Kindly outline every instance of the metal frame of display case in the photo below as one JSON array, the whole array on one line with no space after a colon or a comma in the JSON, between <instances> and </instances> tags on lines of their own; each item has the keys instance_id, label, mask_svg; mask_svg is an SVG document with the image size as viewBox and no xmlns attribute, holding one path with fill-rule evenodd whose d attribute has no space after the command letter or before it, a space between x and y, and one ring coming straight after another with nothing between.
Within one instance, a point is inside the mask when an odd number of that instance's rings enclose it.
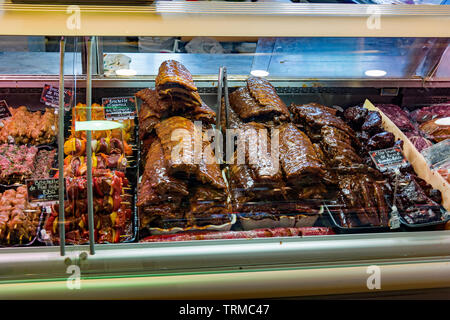
<instances>
[{"instance_id":1,"label":"metal frame of display case","mask_svg":"<svg viewBox=\"0 0 450 320\"><path fill-rule=\"evenodd\" d=\"M5 248L0 251L0 298L224 298L277 297L358 292L372 292L367 288L368 267L375 265L381 268L381 290L450 287L450 231L322 236L318 237L196 241L169 243L139 243L95 246L96 255L88 255L88 246L67 246L63 257L58 247ZM13 35L116 36L120 35L197 36L287 36L450 37L450 7L418 6L384 6L313 4L227 3L208 2L195 3L161 1L145 7L79 6L81 21L79 28L67 28L67 19L74 11L69 12L67 6L3 4L0 8L0 26L2 35ZM400 87L429 88L450 88L450 79L434 79L431 74L424 79L298 79L268 78L282 88L319 87L368 87L377 88ZM141 76L130 79L106 78L101 75L92 75L92 88L113 88L146 87L154 81L154 76ZM58 76L15 76L1 75L0 87L36 88L46 83L58 85ZM68 265L79 265L81 272L81 290L67 290ZM193 76L198 86L214 94L218 76ZM381 17L381 29L367 29L367 20L373 13ZM243 84L247 76L239 75L228 75L229 87ZM84 84L89 76L76 76L77 87L90 87ZM76 80L71 76L64 76L64 83L69 84ZM411 26L422 25L420 31Z\"/></svg>"},{"instance_id":2,"label":"metal frame of display case","mask_svg":"<svg viewBox=\"0 0 450 320\"><path fill-rule=\"evenodd\" d=\"M240 36L277 36L282 35L286 37L317 36L334 36L395 37L399 36L410 37L450 37L450 7L422 5L412 6L382 5L330 4L279 3L264 2L260 3L200 2L196 3L180 1L159 1L147 6L78 6L13 4L8 1L0 7L3 15L0 21L0 26L3 35L40 35L83 36L93 35L100 36ZM371 19L379 19L380 24L372 24Z\"/></svg>"}]
</instances>

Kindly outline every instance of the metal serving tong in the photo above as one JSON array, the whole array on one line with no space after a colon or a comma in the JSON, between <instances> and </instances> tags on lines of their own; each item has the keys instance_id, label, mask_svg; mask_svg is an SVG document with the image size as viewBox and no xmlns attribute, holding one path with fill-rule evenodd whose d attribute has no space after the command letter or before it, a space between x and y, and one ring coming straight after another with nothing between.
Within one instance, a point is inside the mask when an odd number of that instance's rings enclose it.
<instances>
[{"instance_id":1,"label":"metal serving tong","mask_svg":"<svg viewBox=\"0 0 450 320\"><path fill-rule=\"evenodd\" d=\"M221 115L222 104L221 106L222 93L222 91L224 95L225 107L225 120L226 128L228 128L229 121L228 120L229 101L228 90L227 75L227 71L226 67L220 67L219 70L218 85L217 104L218 108L217 114L216 127L218 130L222 130L221 125L222 113Z\"/></svg>"}]
</instances>

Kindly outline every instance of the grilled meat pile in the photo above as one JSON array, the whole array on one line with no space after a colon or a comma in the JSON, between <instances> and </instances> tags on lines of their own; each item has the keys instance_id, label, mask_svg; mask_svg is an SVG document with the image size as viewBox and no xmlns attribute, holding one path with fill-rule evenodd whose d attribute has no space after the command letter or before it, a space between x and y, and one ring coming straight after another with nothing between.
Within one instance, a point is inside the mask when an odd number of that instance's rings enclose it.
<instances>
[{"instance_id":1,"label":"grilled meat pile","mask_svg":"<svg viewBox=\"0 0 450 320\"><path fill-rule=\"evenodd\" d=\"M334 208L341 225L347 227L352 227L364 225L379 226L386 226L388 222L388 216L389 208L384 198L384 184L382 175L375 169L368 167L363 158L361 141L357 137L364 135L370 137L380 132L381 118L365 110L347 109L344 115L349 124L336 115L337 111L314 103L304 105L291 105L290 108L296 123L310 135L312 140L319 145L322 158L326 165L328 188L336 190L335 201L330 203L330 207Z\"/></svg>"},{"instance_id":2,"label":"grilled meat pile","mask_svg":"<svg viewBox=\"0 0 450 320\"><path fill-rule=\"evenodd\" d=\"M320 200L327 192L323 184L326 172L324 164L317 149L308 136L291 123L289 110L277 94L275 89L266 79L251 77L247 81L247 85L236 90L230 94L230 108L228 112L228 128L235 129L240 129L238 136L237 145L229 165L229 171L233 211L243 216L256 220L268 218L277 221L282 214L319 213ZM224 100L222 101L222 127L226 128ZM246 151L243 155L241 150Z\"/></svg>"},{"instance_id":3,"label":"grilled meat pile","mask_svg":"<svg viewBox=\"0 0 450 320\"><path fill-rule=\"evenodd\" d=\"M226 224L230 221L228 202L228 190L206 134L205 129L215 122L215 113L201 99L189 72L183 65L175 61L170 60L162 63L156 81L156 90L146 89L140 91L135 95L143 101L139 113L139 135L142 141L143 174L138 190L138 202L141 231L145 234L149 228L158 228L167 229L175 227L184 228ZM201 121L203 126L195 126L193 121Z\"/></svg>"},{"instance_id":4,"label":"grilled meat pile","mask_svg":"<svg viewBox=\"0 0 450 320\"><path fill-rule=\"evenodd\" d=\"M0 193L0 244L8 245L15 244L23 244L30 243L36 235L41 209L37 206L31 206L27 198L27 190L25 186L19 186L16 190L12 189L7 190L3 193Z\"/></svg>"},{"instance_id":5,"label":"grilled meat pile","mask_svg":"<svg viewBox=\"0 0 450 320\"><path fill-rule=\"evenodd\" d=\"M0 130L0 142L3 143L30 144L37 145L54 143L58 129L57 116L54 109L47 109L43 115L40 111L32 112L28 111L24 105L18 108L12 108L10 109L12 116L2 121L2 126Z\"/></svg>"},{"instance_id":6,"label":"grilled meat pile","mask_svg":"<svg viewBox=\"0 0 450 320\"><path fill-rule=\"evenodd\" d=\"M161 120L176 115L180 115L193 121L201 121L206 128L211 124L215 123L215 112L204 103L201 98L189 72L181 63L173 60L166 60L161 65L156 80L156 89L144 89L136 93L136 97L140 98L142 102L139 114L139 136L142 141L152 134L154 128Z\"/></svg>"}]
</instances>

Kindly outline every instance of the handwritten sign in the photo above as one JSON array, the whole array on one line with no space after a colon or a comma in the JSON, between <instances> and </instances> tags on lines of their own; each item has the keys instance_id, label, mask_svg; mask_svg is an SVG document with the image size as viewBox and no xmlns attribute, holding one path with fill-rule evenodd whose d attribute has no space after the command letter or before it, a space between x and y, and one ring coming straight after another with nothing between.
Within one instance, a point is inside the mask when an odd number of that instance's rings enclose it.
<instances>
[{"instance_id":1,"label":"handwritten sign","mask_svg":"<svg viewBox=\"0 0 450 320\"><path fill-rule=\"evenodd\" d=\"M56 88L51 85L46 84L44 87L42 92L40 101L46 105L51 107L58 108L59 106L59 88ZM64 107L67 108L71 106L73 98L73 91L68 89L64 89Z\"/></svg>"},{"instance_id":2,"label":"handwritten sign","mask_svg":"<svg viewBox=\"0 0 450 320\"><path fill-rule=\"evenodd\" d=\"M7 104L5 100L1 100L3 101L0 101L0 119L3 119L11 117L12 115Z\"/></svg>"},{"instance_id":3,"label":"handwritten sign","mask_svg":"<svg viewBox=\"0 0 450 320\"><path fill-rule=\"evenodd\" d=\"M379 170L384 170L388 168L392 168L391 169L400 167L403 164L407 162L403 155L402 151L400 147L396 146L391 148L372 151L370 155L375 164Z\"/></svg>"},{"instance_id":4,"label":"handwritten sign","mask_svg":"<svg viewBox=\"0 0 450 320\"><path fill-rule=\"evenodd\" d=\"M104 107L105 117L108 120L119 120L134 119L136 115L136 101L135 97L114 97L112 98L103 98L102 103Z\"/></svg>"},{"instance_id":5,"label":"handwritten sign","mask_svg":"<svg viewBox=\"0 0 450 320\"><path fill-rule=\"evenodd\" d=\"M36 202L55 201L59 200L59 181L56 177L56 179L45 179L27 180L26 182L28 193L28 200L31 202Z\"/></svg>"}]
</instances>

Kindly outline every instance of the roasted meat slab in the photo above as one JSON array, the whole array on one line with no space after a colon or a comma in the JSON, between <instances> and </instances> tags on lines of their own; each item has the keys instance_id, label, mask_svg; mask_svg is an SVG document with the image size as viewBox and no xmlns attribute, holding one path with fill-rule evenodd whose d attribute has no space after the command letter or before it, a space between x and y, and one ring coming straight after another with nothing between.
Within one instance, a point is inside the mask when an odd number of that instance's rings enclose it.
<instances>
[{"instance_id":1,"label":"roasted meat slab","mask_svg":"<svg viewBox=\"0 0 450 320\"><path fill-rule=\"evenodd\" d=\"M204 184L210 184L217 188L222 189L226 188L222 175L211 148L209 142L205 141L202 142L202 134L201 130L195 130L194 124L189 120L185 118L176 116L164 120L156 126L156 131L162 145L164 154L164 158L171 174L182 173L189 175L194 175L196 179ZM195 146L196 135L198 143L200 148ZM173 159L172 155L177 154L179 159ZM175 148L179 149L181 152L177 153Z\"/></svg>"},{"instance_id":2,"label":"roasted meat slab","mask_svg":"<svg viewBox=\"0 0 450 320\"><path fill-rule=\"evenodd\" d=\"M195 225L202 226L211 224L216 225L220 225L231 221L228 214L229 210L227 202L227 194L221 190L198 186L191 197L190 204L190 209L187 213L188 219L192 220Z\"/></svg>"},{"instance_id":3,"label":"roasted meat slab","mask_svg":"<svg viewBox=\"0 0 450 320\"><path fill-rule=\"evenodd\" d=\"M289 111L285 104L280 98L277 93L275 89L270 82L265 79L257 77L251 77L247 79L247 87L249 92L251 96L258 104L266 109L272 109L274 113L279 119L284 120L289 119Z\"/></svg>"},{"instance_id":4,"label":"roasted meat slab","mask_svg":"<svg viewBox=\"0 0 450 320\"><path fill-rule=\"evenodd\" d=\"M330 108L314 103L302 105L290 104L290 110L294 117L294 122L304 128L308 136L314 141L321 141L321 127L326 126L333 127L339 129L344 132L349 136L353 138L355 135L354 131L341 119L335 115L335 111L331 111Z\"/></svg>"},{"instance_id":5,"label":"roasted meat slab","mask_svg":"<svg viewBox=\"0 0 450 320\"><path fill-rule=\"evenodd\" d=\"M296 184L301 184L305 180L307 183L316 182L324 175L324 166L322 162L319 158L313 145L308 137L291 123L280 125L279 129L280 157L281 166L287 179L291 181L295 181Z\"/></svg>"},{"instance_id":6,"label":"roasted meat slab","mask_svg":"<svg viewBox=\"0 0 450 320\"><path fill-rule=\"evenodd\" d=\"M325 158L330 168L343 167L347 167L351 168L356 164L362 163L362 160L356 152L352 145L352 141L353 141L347 133L335 127L324 125L321 130L321 135L322 139L320 142L322 149L325 154Z\"/></svg>"},{"instance_id":7,"label":"roasted meat slab","mask_svg":"<svg viewBox=\"0 0 450 320\"><path fill-rule=\"evenodd\" d=\"M155 81L158 93L161 98L167 98L172 100L177 99L182 100L185 104L190 106L201 105L202 103L201 99L197 91L197 88L192 80L192 76L185 66L174 60L167 60L162 63Z\"/></svg>"},{"instance_id":8,"label":"roasted meat slab","mask_svg":"<svg viewBox=\"0 0 450 320\"><path fill-rule=\"evenodd\" d=\"M265 122L275 120L275 121L284 120L288 117L280 107L269 105L262 105L255 100L251 95L249 89L246 87L239 88L229 95L230 103L231 108L236 112L241 119L247 122L250 121Z\"/></svg>"},{"instance_id":9,"label":"roasted meat slab","mask_svg":"<svg viewBox=\"0 0 450 320\"><path fill-rule=\"evenodd\" d=\"M158 138L151 146L146 159L144 173L142 177L142 181L139 186L138 197L138 201L137 205L140 206L147 205L153 203L158 203L165 199L172 197L180 197L180 198L189 194L187 187L187 184L180 180L172 177L169 174L165 164L163 150Z\"/></svg>"}]
</instances>

